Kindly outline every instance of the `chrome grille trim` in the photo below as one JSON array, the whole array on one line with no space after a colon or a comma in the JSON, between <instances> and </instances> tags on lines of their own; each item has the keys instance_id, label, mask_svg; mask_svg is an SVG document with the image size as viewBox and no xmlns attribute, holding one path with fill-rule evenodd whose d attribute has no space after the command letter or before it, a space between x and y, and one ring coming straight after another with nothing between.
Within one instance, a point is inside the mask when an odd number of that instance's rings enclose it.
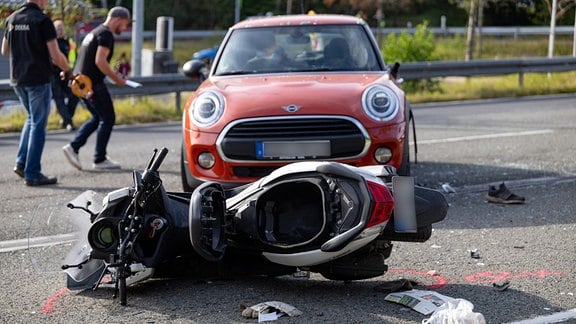
<instances>
[{"instance_id":1,"label":"chrome grille trim","mask_svg":"<svg viewBox=\"0 0 576 324\"><path fill-rule=\"evenodd\" d=\"M251 160L240 160L228 158L225 154L222 147L222 143L227 137L232 136L238 138L248 138L260 140L266 140L266 137L259 136L262 130L267 132L266 136L278 138L278 136L287 136L287 140L295 138L294 131L298 129L306 136L320 136L324 134L328 136L361 134L364 139L364 146L359 154L353 156L349 156L323 160L336 160L352 159L362 157L366 155L369 149L371 142L370 137L367 131L360 122L353 118L346 116L307 115L305 116L291 116L263 117L251 118L236 120L227 125L218 136L216 143L217 150L221 158L226 162L233 162L242 163L244 162L268 164L274 162L303 161L299 160L264 161L255 159ZM242 124L248 124L252 124L248 131L252 131L255 124L263 124L260 132L243 133L238 131ZM263 126L265 124L276 124L276 128ZM356 129L345 125L344 121L352 124ZM321 125L315 125L314 122L320 121ZM292 131L285 129L286 125L292 129ZM301 137L302 141L308 137ZM306 124L311 124L308 128ZM341 132L338 132L338 127Z\"/></svg>"}]
</instances>

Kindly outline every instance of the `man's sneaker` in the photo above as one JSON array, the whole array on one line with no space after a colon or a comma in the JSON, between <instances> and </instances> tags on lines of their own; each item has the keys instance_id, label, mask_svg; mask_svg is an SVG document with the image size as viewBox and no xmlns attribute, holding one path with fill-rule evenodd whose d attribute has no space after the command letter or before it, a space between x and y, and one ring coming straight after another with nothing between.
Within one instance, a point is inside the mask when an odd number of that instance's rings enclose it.
<instances>
[{"instance_id":1,"label":"man's sneaker","mask_svg":"<svg viewBox=\"0 0 576 324\"><path fill-rule=\"evenodd\" d=\"M63 147L62 148L63 152L69 163L77 169L82 171L82 167L79 158L78 153L76 153L69 143Z\"/></svg>"},{"instance_id":2,"label":"man's sneaker","mask_svg":"<svg viewBox=\"0 0 576 324\"><path fill-rule=\"evenodd\" d=\"M504 183L501 183L498 188L495 186L489 186L489 190L487 196L486 194L486 199L488 202L504 204L522 204L525 202L525 198L514 194L506 187Z\"/></svg>"},{"instance_id":3,"label":"man's sneaker","mask_svg":"<svg viewBox=\"0 0 576 324\"><path fill-rule=\"evenodd\" d=\"M68 123L65 127L67 131L71 132L76 130L77 129L72 123Z\"/></svg>"},{"instance_id":4,"label":"man's sneaker","mask_svg":"<svg viewBox=\"0 0 576 324\"><path fill-rule=\"evenodd\" d=\"M97 170L103 170L116 169L120 169L121 167L121 165L119 163L109 159L110 158L105 158L107 159L103 161L98 163L93 163L93 168Z\"/></svg>"},{"instance_id":5,"label":"man's sneaker","mask_svg":"<svg viewBox=\"0 0 576 324\"><path fill-rule=\"evenodd\" d=\"M25 179L25 184L28 186L36 186L49 185L56 184L57 182L57 178L55 177L48 177L42 174L41 174L39 178L37 179Z\"/></svg>"},{"instance_id":6,"label":"man's sneaker","mask_svg":"<svg viewBox=\"0 0 576 324\"><path fill-rule=\"evenodd\" d=\"M13 169L14 173L18 175L20 178L24 178L24 166L20 164L16 164Z\"/></svg>"}]
</instances>

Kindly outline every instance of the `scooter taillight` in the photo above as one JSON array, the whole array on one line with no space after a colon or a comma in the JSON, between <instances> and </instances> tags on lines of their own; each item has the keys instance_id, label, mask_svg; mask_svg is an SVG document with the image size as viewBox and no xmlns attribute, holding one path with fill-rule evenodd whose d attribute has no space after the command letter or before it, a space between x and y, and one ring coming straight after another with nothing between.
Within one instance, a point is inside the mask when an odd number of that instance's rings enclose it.
<instances>
[{"instance_id":1,"label":"scooter taillight","mask_svg":"<svg viewBox=\"0 0 576 324\"><path fill-rule=\"evenodd\" d=\"M369 227L380 224L388 220L393 210L394 204L393 198L389 190L385 185L373 182L367 181L367 185L373 201L374 206L367 225L366 227Z\"/></svg>"}]
</instances>

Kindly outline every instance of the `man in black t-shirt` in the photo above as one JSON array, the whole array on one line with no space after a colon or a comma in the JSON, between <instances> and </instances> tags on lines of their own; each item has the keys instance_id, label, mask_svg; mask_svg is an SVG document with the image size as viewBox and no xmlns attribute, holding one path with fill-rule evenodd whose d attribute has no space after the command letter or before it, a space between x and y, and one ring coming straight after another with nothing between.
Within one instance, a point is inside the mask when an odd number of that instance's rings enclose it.
<instances>
[{"instance_id":1,"label":"man in black t-shirt","mask_svg":"<svg viewBox=\"0 0 576 324\"><path fill-rule=\"evenodd\" d=\"M66 57L59 51L56 39L56 32L52 22L43 12L49 0L28 0L25 4L9 16L6 21L6 26L3 38L1 52L3 56L9 56L10 64L10 82L28 114L22 129L14 172L25 180L26 185L31 186L48 185L57 183L57 178L46 176L41 172L41 157L45 142L46 127L49 114L51 97L50 80L52 73L52 62L62 69L67 78L72 74Z\"/></svg>"},{"instance_id":2,"label":"man in black t-shirt","mask_svg":"<svg viewBox=\"0 0 576 324\"><path fill-rule=\"evenodd\" d=\"M114 71L110 64L114 49L114 34L119 35L126 30L131 22L130 12L125 7L114 7L109 11L106 19L103 24L98 26L83 38L74 70L74 74L83 74L91 79L93 95L89 98L82 98L92 117L79 128L75 137L70 144L65 145L62 149L67 159L76 169L82 169L78 153L81 147L85 145L90 135L97 131L96 145L92 168L101 170L121 168L120 164L108 158L107 153L107 147L115 121L115 113L112 99L104 81L106 76L119 86L126 86L126 80Z\"/></svg>"}]
</instances>

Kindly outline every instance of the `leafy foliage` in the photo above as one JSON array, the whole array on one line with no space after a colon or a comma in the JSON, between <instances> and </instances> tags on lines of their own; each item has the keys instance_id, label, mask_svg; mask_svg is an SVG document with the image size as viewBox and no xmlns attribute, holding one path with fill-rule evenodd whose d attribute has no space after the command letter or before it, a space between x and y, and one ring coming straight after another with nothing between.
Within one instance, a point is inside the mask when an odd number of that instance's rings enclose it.
<instances>
[{"instance_id":1,"label":"leafy foliage","mask_svg":"<svg viewBox=\"0 0 576 324\"><path fill-rule=\"evenodd\" d=\"M395 62L403 63L404 62L421 62L434 60L433 53L435 49L435 40L432 31L428 29L428 24L426 20L421 24L417 25L413 34L409 34L407 30L403 30L399 35L393 34L388 34L382 49L382 53L385 60L390 63ZM406 81L403 86L406 91L439 91L439 81L431 79L416 80Z\"/></svg>"}]
</instances>

